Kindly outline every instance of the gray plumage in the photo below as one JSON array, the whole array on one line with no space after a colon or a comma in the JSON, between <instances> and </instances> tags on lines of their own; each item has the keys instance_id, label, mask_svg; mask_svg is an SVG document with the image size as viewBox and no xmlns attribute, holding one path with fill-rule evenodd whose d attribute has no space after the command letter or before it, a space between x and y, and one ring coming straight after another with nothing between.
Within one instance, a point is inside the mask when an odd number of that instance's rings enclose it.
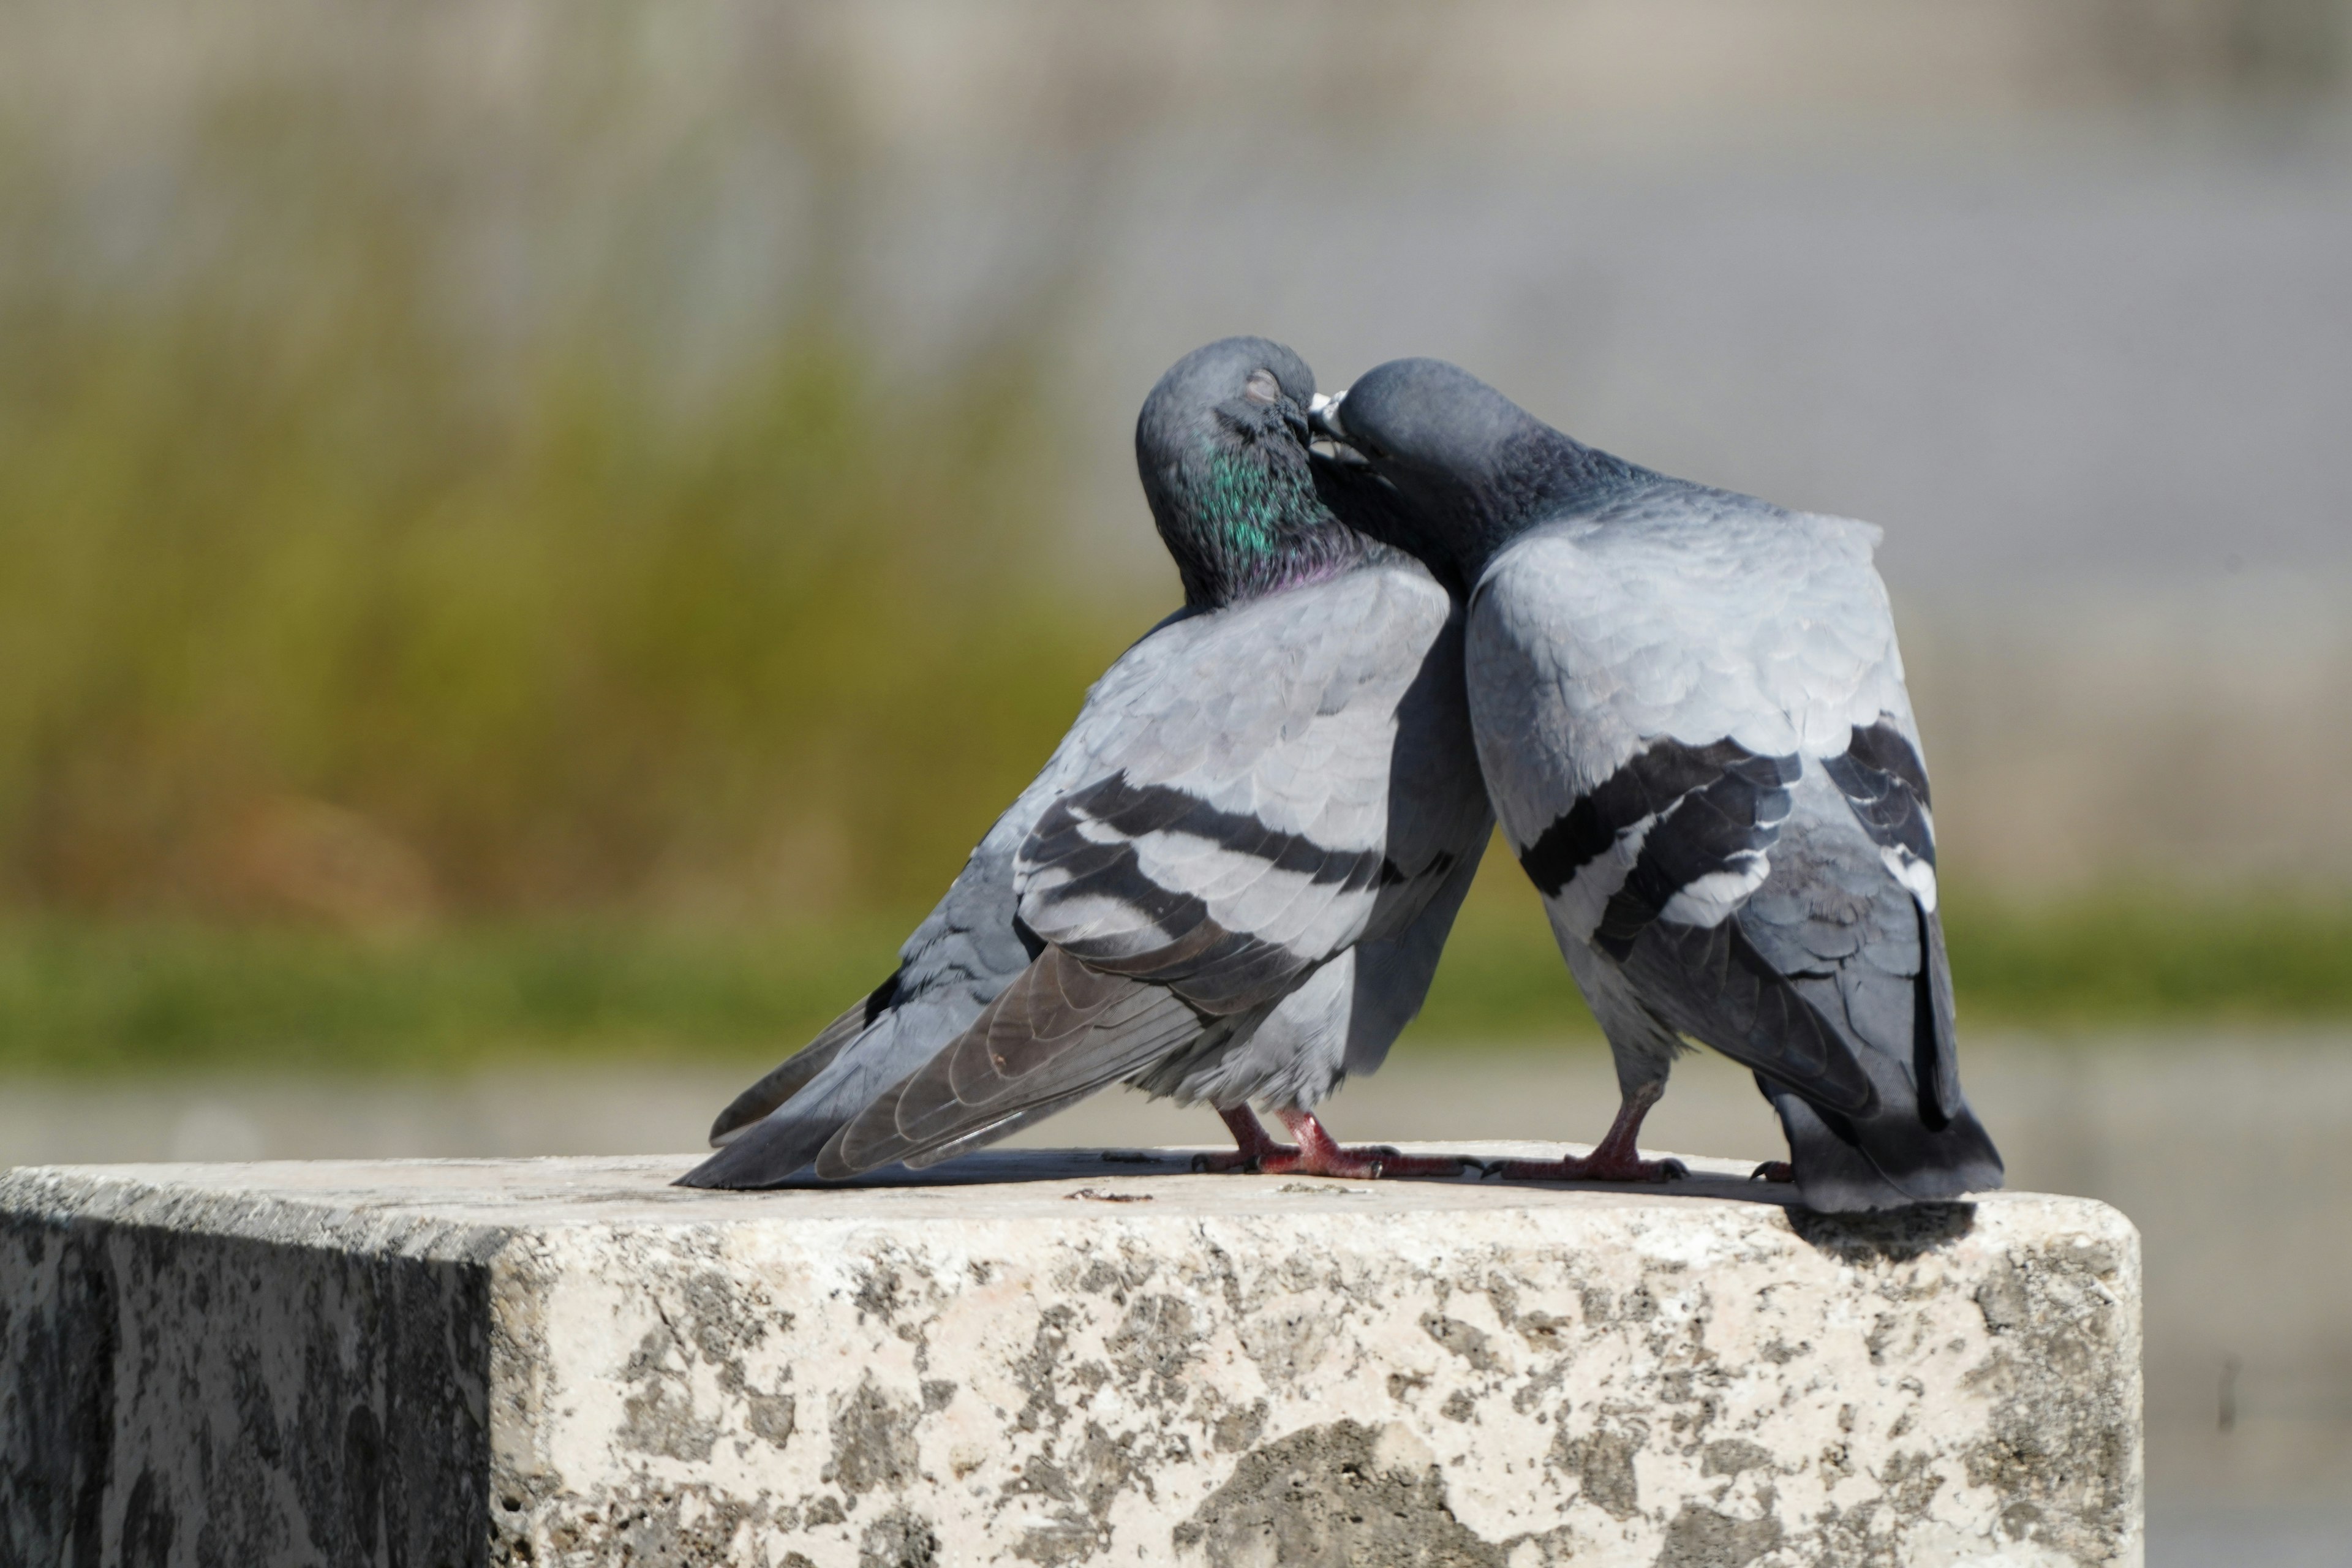
<instances>
[{"instance_id":1,"label":"gray plumage","mask_svg":"<svg viewBox=\"0 0 2352 1568\"><path fill-rule=\"evenodd\" d=\"M1468 738L1458 605L1416 561L1349 530L1317 496L1304 443L1311 376L1286 349L1244 338L1196 352L1162 379L1138 426L1139 461L1158 522L1187 584L1188 608L1155 627L1103 676L1045 769L988 833L940 906L909 941L892 979L731 1105L713 1131L722 1150L685 1179L693 1185L773 1185L809 1167L830 1180L898 1162L927 1163L982 1145L1118 1081L1186 1101L1310 1108L1351 1071L1370 1071L1419 1006L1493 821Z\"/></svg>"},{"instance_id":2,"label":"gray plumage","mask_svg":"<svg viewBox=\"0 0 2352 1568\"><path fill-rule=\"evenodd\" d=\"M1870 559L1880 531L1670 479L1577 444L1450 364L1403 360L1362 377L1323 422L1391 498L1381 531L1471 592L1466 658L1475 742L1499 819L1544 902L1563 954L1610 1039L1629 1107L1657 1092L1686 1036L1748 1065L1784 1122L1802 1197L1824 1210L1885 1207L2000 1185L2001 1163L1961 1093L1937 895L1928 786L1885 592Z\"/></svg>"}]
</instances>

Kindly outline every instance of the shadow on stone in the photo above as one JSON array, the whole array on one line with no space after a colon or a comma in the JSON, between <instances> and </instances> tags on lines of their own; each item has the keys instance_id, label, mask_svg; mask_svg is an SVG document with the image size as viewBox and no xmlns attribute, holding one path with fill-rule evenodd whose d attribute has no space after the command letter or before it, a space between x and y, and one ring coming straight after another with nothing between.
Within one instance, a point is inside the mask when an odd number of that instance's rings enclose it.
<instances>
[{"instance_id":1,"label":"shadow on stone","mask_svg":"<svg viewBox=\"0 0 2352 1568\"><path fill-rule=\"evenodd\" d=\"M763 1191L890 1189L1072 1181L1104 1176L1152 1176L1193 1174L1193 1149L993 1149L975 1152L934 1167L918 1170L894 1164L838 1182L824 1181L803 1173ZM1382 1185L1414 1184L1459 1184L1499 1191L1518 1188L1556 1192L1580 1191L1690 1199L1707 1198L1786 1207L1795 1202L1793 1187L1702 1171L1672 1182L1632 1184L1597 1181L1517 1181L1483 1177L1475 1163L1460 1176L1408 1176L1382 1178Z\"/></svg>"},{"instance_id":2,"label":"shadow on stone","mask_svg":"<svg viewBox=\"0 0 2352 1568\"><path fill-rule=\"evenodd\" d=\"M805 1172L767 1189L746 1190L749 1196L761 1191L886 1189L1066 1181L1108 1175L1157 1175L1191 1173L1192 1152L1091 1149L992 1149L968 1153L937 1166L918 1170L896 1163L842 1181L825 1182Z\"/></svg>"},{"instance_id":3,"label":"shadow on stone","mask_svg":"<svg viewBox=\"0 0 2352 1568\"><path fill-rule=\"evenodd\" d=\"M1919 1204L1905 1209L1864 1214L1823 1214L1793 1206L1788 1212L1790 1227L1801 1238L1820 1250L1849 1260L1904 1262L1969 1235L1975 1226L1976 1205L1967 1202Z\"/></svg>"},{"instance_id":4,"label":"shadow on stone","mask_svg":"<svg viewBox=\"0 0 2352 1568\"><path fill-rule=\"evenodd\" d=\"M934 1167L919 1170L895 1164L837 1182L824 1181L804 1173L762 1191L937 1187L1076 1180L1104 1176L1148 1176L1192 1174L1195 1151L1080 1148L993 1150L977 1151ZM1389 1184L1423 1181L1477 1183L1475 1168L1461 1177L1403 1176L1384 1178Z\"/></svg>"},{"instance_id":5,"label":"shadow on stone","mask_svg":"<svg viewBox=\"0 0 2352 1568\"><path fill-rule=\"evenodd\" d=\"M1788 1208L1797 1202L1792 1185L1704 1172L1695 1172L1684 1177L1665 1182L1560 1181L1495 1178L1486 1184L1497 1190L1523 1187L1544 1191L1600 1193L1687 1200L1703 1199L1737 1202Z\"/></svg>"}]
</instances>

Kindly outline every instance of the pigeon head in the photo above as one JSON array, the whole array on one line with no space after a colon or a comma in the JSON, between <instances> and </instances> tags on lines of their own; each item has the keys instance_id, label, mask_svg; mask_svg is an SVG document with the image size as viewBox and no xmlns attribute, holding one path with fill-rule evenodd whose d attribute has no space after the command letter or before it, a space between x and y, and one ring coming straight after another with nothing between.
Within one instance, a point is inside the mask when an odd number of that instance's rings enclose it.
<instances>
[{"instance_id":1,"label":"pigeon head","mask_svg":"<svg viewBox=\"0 0 2352 1568\"><path fill-rule=\"evenodd\" d=\"M1158 528L1181 577L1189 606L1214 607L1330 574L1360 557L1365 544L1318 500L1308 456L1308 407L1314 397L1313 374L1293 351L1266 339L1239 336L1212 343L1183 357L1162 376L1144 404L1135 432L1139 472Z\"/></svg>"},{"instance_id":2,"label":"pigeon head","mask_svg":"<svg viewBox=\"0 0 2352 1568\"><path fill-rule=\"evenodd\" d=\"M1342 506L1351 521L1381 540L1411 552L1461 586L1473 585L1492 554L1521 531L1643 478L1643 470L1581 444L1538 419L1471 374L1444 361L1418 358L1391 361L1367 373L1347 390L1319 402L1312 416L1314 429L1340 448L1332 458L1318 459L1328 491L1353 498Z\"/></svg>"}]
</instances>

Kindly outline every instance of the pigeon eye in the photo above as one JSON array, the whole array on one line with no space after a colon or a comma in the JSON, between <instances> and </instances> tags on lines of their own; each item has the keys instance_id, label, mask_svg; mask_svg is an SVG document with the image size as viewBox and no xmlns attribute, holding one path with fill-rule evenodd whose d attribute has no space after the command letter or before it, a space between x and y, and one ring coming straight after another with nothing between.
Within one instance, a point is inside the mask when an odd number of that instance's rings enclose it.
<instances>
[{"instance_id":1,"label":"pigeon eye","mask_svg":"<svg viewBox=\"0 0 2352 1568\"><path fill-rule=\"evenodd\" d=\"M1244 384L1243 394L1245 400L1261 406L1271 406L1280 400L1281 389L1277 379L1269 370L1258 369L1251 374Z\"/></svg>"}]
</instances>

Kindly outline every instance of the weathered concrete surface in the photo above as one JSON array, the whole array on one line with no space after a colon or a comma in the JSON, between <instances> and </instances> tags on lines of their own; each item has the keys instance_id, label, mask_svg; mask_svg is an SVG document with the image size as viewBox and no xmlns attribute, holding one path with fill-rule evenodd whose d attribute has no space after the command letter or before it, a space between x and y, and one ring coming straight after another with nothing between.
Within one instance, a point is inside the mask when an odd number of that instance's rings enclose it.
<instances>
[{"instance_id":1,"label":"weathered concrete surface","mask_svg":"<svg viewBox=\"0 0 2352 1568\"><path fill-rule=\"evenodd\" d=\"M32 1169L0 1177L0 1563L759 1563L794 1568L985 1563L1443 1564L1653 1563L1676 1568L2139 1563L2141 1497L2137 1237L2116 1211L2085 1200L2009 1194L1886 1219L1835 1221L1782 1209L1765 1187L1706 1176L1667 1191L1191 1176L1176 1163L1086 1154L986 1156L934 1174L991 1183L740 1195L670 1189L684 1158Z\"/></svg>"}]
</instances>

